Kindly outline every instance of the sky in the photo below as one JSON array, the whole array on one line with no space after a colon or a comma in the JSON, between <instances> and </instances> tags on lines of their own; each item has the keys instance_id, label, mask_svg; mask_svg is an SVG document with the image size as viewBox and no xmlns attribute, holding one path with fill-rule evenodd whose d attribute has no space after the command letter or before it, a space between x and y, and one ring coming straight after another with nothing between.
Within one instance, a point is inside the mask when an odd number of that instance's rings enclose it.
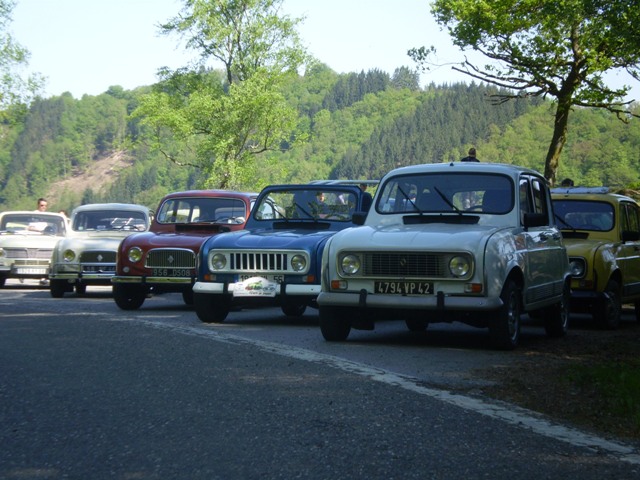
<instances>
[{"instance_id":1,"label":"sky","mask_svg":"<svg viewBox=\"0 0 640 480\"><path fill-rule=\"evenodd\" d=\"M46 76L45 98L69 92L76 98L104 93L110 86L118 85L127 90L156 83L158 69L164 66L174 69L188 65L195 52L185 50L178 37L160 35L157 25L176 15L184 4L179 0L18 0L9 29L17 41L30 52L29 70ZM429 0L283 0L284 13L296 17L306 17L299 29L304 44L311 54L338 73L358 72L378 69L392 74L396 68L404 66L415 69L416 65L407 55L408 50L415 47L435 45L438 51L438 62L461 62L464 56L435 22L429 11ZM446 66L421 75L423 85L433 82L437 84L460 82L471 83L471 78ZM611 76L611 82L622 83L625 77Z\"/></svg>"}]
</instances>

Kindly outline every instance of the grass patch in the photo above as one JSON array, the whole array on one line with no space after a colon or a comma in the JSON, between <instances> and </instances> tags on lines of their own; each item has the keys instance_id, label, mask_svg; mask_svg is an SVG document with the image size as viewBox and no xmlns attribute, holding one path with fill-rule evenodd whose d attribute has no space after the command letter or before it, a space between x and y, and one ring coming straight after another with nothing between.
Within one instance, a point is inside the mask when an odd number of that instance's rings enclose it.
<instances>
[{"instance_id":1,"label":"grass patch","mask_svg":"<svg viewBox=\"0 0 640 480\"><path fill-rule=\"evenodd\" d=\"M627 422L631 431L640 432L640 361L608 362L598 365L573 365L567 369L568 379L583 395L598 398L601 415L617 418L621 422Z\"/></svg>"}]
</instances>

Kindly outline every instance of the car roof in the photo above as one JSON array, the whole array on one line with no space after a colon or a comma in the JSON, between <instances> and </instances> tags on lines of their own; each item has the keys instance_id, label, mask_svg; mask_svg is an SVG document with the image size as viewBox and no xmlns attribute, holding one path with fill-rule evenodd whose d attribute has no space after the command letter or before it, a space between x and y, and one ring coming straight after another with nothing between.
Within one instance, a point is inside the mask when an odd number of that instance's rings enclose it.
<instances>
[{"instance_id":1,"label":"car roof","mask_svg":"<svg viewBox=\"0 0 640 480\"><path fill-rule=\"evenodd\" d=\"M189 190L185 191L180 191L167 194L162 200L163 201L168 198L183 197L234 197L251 199L257 197L258 193L254 192L244 192L228 190Z\"/></svg>"},{"instance_id":2,"label":"car roof","mask_svg":"<svg viewBox=\"0 0 640 480\"><path fill-rule=\"evenodd\" d=\"M627 201L635 203L639 203L636 200L628 196L615 193L608 187L559 187L551 189L552 199L568 199L594 201L607 201L616 202Z\"/></svg>"},{"instance_id":3,"label":"car roof","mask_svg":"<svg viewBox=\"0 0 640 480\"><path fill-rule=\"evenodd\" d=\"M521 173L527 173L542 177L541 173L535 170L525 167L509 164L494 163L474 162L446 162L444 163L437 163L413 165L397 168L389 172L385 177L386 178L392 175L406 175L426 173L449 172L466 173L485 172L506 174L511 176L515 176Z\"/></svg>"},{"instance_id":4,"label":"car roof","mask_svg":"<svg viewBox=\"0 0 640 480\"><path fill-rule=\"evenodd\" d=\"M60 217L64 219L67 218L63 214L56 212L44 212L36 210L18 210L14 211L8 211L0 212L0 216L11 214L17 214L36 215L34 214L41 215L45 215L55 217Z\"/></svg>"},{"instance_id":5,"label":"car roof","mask_svg":"<svg viewBox=\"0 0 640 480\"><path fill-rule=\"evenodd\" d=\"M148 207L142 205L125 203L96 203L94 204L87 204L76 207L73 211L74 213L77 212L89 210L91 211L106 210L112 210L116 209L121 210L142 210L149 211Z\"/></svg>"}]
</instances>

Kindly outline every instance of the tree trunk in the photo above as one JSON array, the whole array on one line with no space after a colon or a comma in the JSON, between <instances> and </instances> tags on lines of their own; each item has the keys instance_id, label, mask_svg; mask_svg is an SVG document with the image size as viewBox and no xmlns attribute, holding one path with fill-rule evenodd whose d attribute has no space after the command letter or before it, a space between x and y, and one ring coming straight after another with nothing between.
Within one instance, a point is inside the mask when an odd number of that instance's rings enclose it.
<instances>
[{"instance_id":1,"label":"tree trunk","mask_svg":"<svg viewBox=\"0 0 640 480\"><path fill-rule=\"evenodd\" d=\"M553 137L546 158L544 176L550 182L551 186L555 186L557 170L559 165L560 155L567 139L568 119L572 104L570 95L565 97L558 97L558 103L555 115Z\"/></svg>"}]
</instances>

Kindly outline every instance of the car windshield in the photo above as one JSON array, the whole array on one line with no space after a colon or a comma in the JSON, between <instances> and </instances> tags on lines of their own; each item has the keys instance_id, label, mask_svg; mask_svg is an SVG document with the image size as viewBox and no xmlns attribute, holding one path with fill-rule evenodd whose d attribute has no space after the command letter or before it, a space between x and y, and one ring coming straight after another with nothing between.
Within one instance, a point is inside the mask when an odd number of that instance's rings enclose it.
<instances>
[{"instance_id":1,"label":"car windshield","mask_svg":"<svg viewBox=\"0 0 640 480\"><path fill-rule=\"evenodd\" d=\"M28 233L59 236L65 236L65 229L64 220L62 217L50 215L40 215L37 213L28 213L26 214L6 214L2 217L2 221L0 225L0 231L6 231L16 233Z\"/></svg>"},{"instance_id":2,"label":"car windshield","mask_svg":"<svg viewBox=\"0 0 640 480\"><path fill-rule=\"evenodd\" d=\"M353 190L322 189L321 187L303 189L289 189L273 190L261 198L254 208L254 218L259 221L288 220L303 220L316 221L320 219L344 222L350 222L353 213L357 207L357 198Z\"/></svg>"},{"instance_id":3,"label":"car windshield","mask_svg":"<svg viewBox=\"0 0 640 480\"><path fill-rule=\"evenodd\" d=\"M439 173L435 174L421 174L393 177L386 182L377 198L376 210L381 214L412 213L463 213L467 212L485 214L504 214L510 212L513 207L513 183L509 177L500 174L468 173Z\"/></svg>"},{"instance_id":4,"label":"car windshield","mask_svg":"<svg viewBox=\"0 0 640 480\"><path fill-rule=\"evenodd\" d=\"M74 215L72 227L73 231L93 231L116 230L128 230L143 231L148 228L147 218L143 211L117 210L101 210L91 211L90 210L78 212Z\"/></svg>"},{"instance_id":5,"label":"car windshield","mask_svg":"<svg viewBox=\"0 0 640 480\"><path fill-rule=\"evenodd\" d=\"M164 224L184 224L207 223L240 224L246 222L246 210L245 203L240 199L236 198L214 197L185 197L181 198L172 198L165 200L159 209L157 217L158 222Z\"/></svg>"},{"instance_id":6,"label":"car windshield","mask_svg":"<svg viewBox=\"0 0 640 480\"><path fill-rule=\"evenodd\" d=\"M554 212L560 228L564 230L577 230L608 231L612 229L614 225L614 210L612 205L606 202L582 200L563 199L559 199L553 200L553 204Z\"/></svg>"}]
</instances>

